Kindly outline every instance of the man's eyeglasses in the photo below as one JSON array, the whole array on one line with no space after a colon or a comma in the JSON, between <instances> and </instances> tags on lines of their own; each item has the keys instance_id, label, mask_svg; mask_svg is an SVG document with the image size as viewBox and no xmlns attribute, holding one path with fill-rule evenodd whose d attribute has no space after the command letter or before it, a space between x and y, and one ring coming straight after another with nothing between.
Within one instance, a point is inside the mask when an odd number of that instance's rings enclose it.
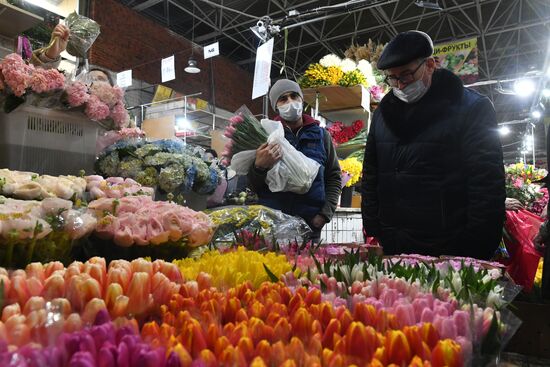
<instances>
[{"instance_id":1,"label":"man's eyeglasses","mask_svg":"<svg viewBox=\"0 0 550 367\"><path fill-rule=\"evenodd\" d=\"M290 92L292 93L285 94L279 97L277 101L278 102L286 102L289 96L291 100L297 100L300 96L299 94L295 92Z\"/></svg>"},{"instance_id":2,"label":"man's eyeglasses","mask_svg":"<svg viewBox=\"0 0 550 367\"><path fill-rule=\"evenodd\" d=\"M398 77L389 75L385 77L384 82L385 80L385 83L392 87L394 87L398 86L399 81L403 84L408 84L414 81L414 75L418 70L425 62L427 60L423 60L414 71L405 73Z\"/></svg>"}]
</instances>

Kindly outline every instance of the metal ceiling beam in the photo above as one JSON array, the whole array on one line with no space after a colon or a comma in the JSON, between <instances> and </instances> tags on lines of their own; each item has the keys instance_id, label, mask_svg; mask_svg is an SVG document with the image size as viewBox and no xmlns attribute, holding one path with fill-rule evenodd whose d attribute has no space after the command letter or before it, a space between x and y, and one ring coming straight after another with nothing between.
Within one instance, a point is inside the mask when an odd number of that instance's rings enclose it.
<instances>
[{"instance_id":1,"label":"metal ceiling beam","mask_svg":"<svg viewBox=\"0 0 550 367\"><path fill-rule=\"evenodd\" d=\"M134 10L138 12L142 11L163 1L164 0L148 0L144 2L134 6L133 9Z\"/></svg>"}]
</instances>

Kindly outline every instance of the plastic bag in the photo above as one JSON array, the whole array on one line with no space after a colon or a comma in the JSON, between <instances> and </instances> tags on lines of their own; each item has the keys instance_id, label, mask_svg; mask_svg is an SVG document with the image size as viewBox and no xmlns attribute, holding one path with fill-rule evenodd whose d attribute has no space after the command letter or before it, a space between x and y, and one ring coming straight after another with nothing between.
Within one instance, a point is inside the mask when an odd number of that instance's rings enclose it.
<instances>
[{"instance_id":1,"label":"plastic bag","mask_svg":"<svg viewBox=\"0 0 550 367\"><path fill-rule=\"evenodd\" d=\"M526 210L518 211L506 211L506 218L505 229L509 236L504 238L505 243L511 259L507 267L507 271L516 283L523 286L528 292L532 289L534 278L537 270L540 254L535 250L532 239L536 236L543 221L540 217Z\"/></svg>"},{"instance_id":2,"label":"plastic bag","mask_svg":"<svg viewBox=\"0 0 550 367\"><path fill-rule=\"evenodd\" d=\"M266 179L266 183L272 192L288 191L300 194L303 194L308 192L319 170L320 164L306 156L291 145L284 136L283 127L280 122L265 119L261 119L261 126L269 133L268 144L279 144L282 151L282 159L275 164L267 173ZM237 153L233 156L231 162L231 168L235 170L238 175L246 175L253 163L256 155L256 150L248 150Z\"/></svg>"},{"instance_id":3,"label":"plastic bag","mask_svg":"<svg viewBox=\"0 0 550 367\"><path fill-rule=\"evenodd\" d=\"M100 34L100 27L98 23L73 11L65 20L65 24L69 28L70 32L69 40L66 49L69 54L76 57L87 58L87 52Z\"/></svg>"},{"instance_id":4,"label":"plastic bag","mask_svg":"<svg viewBox=\"0 0 550 367\"><path fill-rule=\"evenodd\" d=\"M249 206L228 206L209 211L209 215L212 221L217 228L213 238L213 243L227 242L230 243L235 241L235 237L236 231L246 231L264 239L269 241L274 240L279 243L283 243L296 240L299 242L309 236L312 231L302 218L290 216L279 211L260 205L251 205Z\"/></svg>"},{"instance_id":5,"label":"plastic bag","mask_svg":"<svg viewBox=\"0 0 550 367\"><path fill-rule=\"evenodd\" d=\"M320 164L306 156L291 145L285 137L282 123L266 119L262 119L261 123L265 130L269 133L268 144L277 144L281 147L282 155L282 159L278 162L267 172L266 181L270 190L273 192L288 191L300 194L303 194L308 192L319 170Z\"/></svg>"}]
</instances>

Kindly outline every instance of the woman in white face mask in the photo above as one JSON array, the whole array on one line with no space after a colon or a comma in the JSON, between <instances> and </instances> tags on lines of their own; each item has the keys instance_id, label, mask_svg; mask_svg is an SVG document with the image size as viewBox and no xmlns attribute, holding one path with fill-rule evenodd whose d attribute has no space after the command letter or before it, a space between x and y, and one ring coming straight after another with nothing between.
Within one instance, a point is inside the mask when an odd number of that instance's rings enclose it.
<instances>
[{"instance_id":1,"label":"woman in white face mask","mask_svg":"<svg viewBox=\"0 0 550 367\"><path fill-rule=\"evenodd\" d=\"M433 73L436 67L434 57L430 57L425 59L421 59L402 66L391 68L386 71L386 75L385 82L393 88L393 94L402 101L406 103L413 103L421 99L426 93L430 87Z\"/></svg>"}]
</instances>

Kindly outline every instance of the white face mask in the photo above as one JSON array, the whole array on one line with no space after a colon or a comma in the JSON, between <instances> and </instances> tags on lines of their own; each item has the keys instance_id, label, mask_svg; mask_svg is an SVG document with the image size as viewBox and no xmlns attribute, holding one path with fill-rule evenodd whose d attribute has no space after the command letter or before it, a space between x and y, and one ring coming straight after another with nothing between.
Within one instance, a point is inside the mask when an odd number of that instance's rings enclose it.
<instances>
[{"instance_id":1,"label":"white face mask","mask_svg":"<svg viewBox=\"0 0 550 367\"><path fill-rule=\"evenodd\" d=\"M297 101L293 101L286 104L279 106L278 109L281 118L288 122L293 122L298 121L302 114L303 108L302 103Z\"/></svg>"},{"instance_id":2,"label":"white face mask","mask_svg":"<svg viewBox=\"0 0 550 367\"><path fill-rule=\"evenodd\" d=\"M428 90L428 88L422 80L424 73L423 71L422 77L418 80L408 85L402 90L395 87L392 89L395 96L399 99L406 103L413 103L421 99L425 95Z\"/></svg>"}]
</instances>

